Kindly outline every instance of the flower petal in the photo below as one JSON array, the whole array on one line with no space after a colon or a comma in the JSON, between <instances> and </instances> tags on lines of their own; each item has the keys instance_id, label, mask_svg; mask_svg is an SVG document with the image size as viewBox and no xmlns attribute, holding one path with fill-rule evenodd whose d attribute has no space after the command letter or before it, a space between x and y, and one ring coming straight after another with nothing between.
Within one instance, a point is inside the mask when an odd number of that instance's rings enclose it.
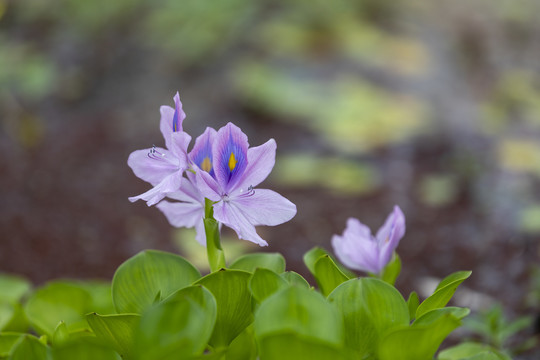
<instances>
[{"instance_id":1,"label":"flower petal","mask_svg":"<svg viewBox=\"0 0 540 360\"><path fill-rule=\"evenodd\" d=\"M273 226L281 224L290 220L296 215L297 210L296 205L276 192L266 189L254 189L249 192L230 198L229 202L235 206L252 225L266 225Z\"/></svg>"},{"instance_id":2,"label":"flower petal","mask_svg":"<svg viewBox=\"0 0 540 360\"><path fill-rule=\"evenodd\" d=\"M169 149L174 155L177 159L179 168L187 169L188 164L188 160L187 149L191 140L191 136L184 132L173 132L170 137L171 141Z\"/></svg>"},{"instance_id":3,"label":"flower petal","mask_svg":"<svg viewBox=\"0 0 540 360\"><path fill-rule=\"evenodd\" d=\"M160 107L160 112L161 116L160 123L160 129L165 141L166 146L169 150L171 147L171 135L173 132L172 126L175 109L165 105Z\"/></svg>"},{"instance_id":4,"label":"flower petal","mask_svg":"<svg viewBox=\"0 0 540 360\"><path fill-rule=\"evenodd\" d=\"M165 149L164 148L154 148L139 150L132 152L129 157L127 162L133 171L135 175L143 180L148 182L155 186L165 178L165 177L178 170L177 161L172 158L172 153Z\"/></svg>"},{"instance_id":5,"label":"flower petal","mask_svg":"<svg viewBox=\"0 0 540 360\"><path fill-rule=\"evenodd\" d=\"M157 204L156 207L162 211L172 226L177 227L184 227L189 228L194 227L203 217L204 210L200 203L176 202L172 202L164 200Z\"/></svg>"},{"instance_id":6,"label":"flower petal","mask_svg":"<svg viewBox=\"0 0 540 360\"><path fill-rule=\"evenodd\" d=\"M174 97L173 99L175 103L175 111L173 116L172 127L173 132L183 132L183 130L182 123L186 116L182 108L182 104L180 100L179 93L177 92Z\"/></svg>"},{"instance_id":7,"label":"flower petal","mask_svg":"<svg viewBox=\"0 0 540 360\"><path fill-rule=\"evenodd\" d=\"M230 123L218 130L213 146L213 150L214 170L216 179L224 191L227 193L233 188L235 184L242 176L247 165L247 153L249 145L247 137L238 127Z\"/></svg>"},{"instance_id":8,"label":"flower petal","mask_svg":"<svg viewBox=\"0 0 540 360\"><path fill-rule=\"evenodd\" d=\"M257 234L254 226L246 217L242 211L236 207L234 203L222 201L214 205L214 218L221 223L233 229L237 234L239 238L253 242L261 246L266 246L269 244Z\"/></svg>"},{"instance_id":9,"label":"flower petal","mask_svg":"<svg viewBox=\"0 0 540 360\"><path fill-rule=\"evenodd\" d=\"M273 168L275 163L276 147L276 143L274 139L270 139L265 143L257 147L249 148L247 154L248 164L241 179L237 183L232 191L239 188L246 188L250 186L254 187L258 185L267 178Z\"/></svg>"},{"instance_id":10,"label":"flower petal","mask_svg":"<svg viewBox=\"0 0 540 360\"><path fill-rule=\"evenodd\" d=\"M195 141L195 145L189 154L189 160L202 170L207 172L214 177L213 162L212 149L212 145L215 139L217 133L215 129L207 127L203 134L198 137Z\"/></svg>"},{"instance_id":11,"label":"flower petal","mask_svg":"<svg viewBox=\"0 0 540 360\"><path fill-rule=\"evenodd\" d=\"M171 174L164 178L159 184L155 186L151 189L144 193L137 196L131 197L129 199L132 203L138 200L142 200L146 201L148 206L154 205L160 201L169 193L173 192L178 191L181 185L182 172L178 171Z\"/></svg>"},{"instance_id":12,"label":"flower petal","mask_svg":"<svg viewBox=\"0 0 540 360\"><path fill-rule=\"evenodd\" d=\"M221 201L221 195L222 191L219 185L213 177L208 173L197 168L196 171L196 185L198 189L204 198L207 198L213 201Z\"/></svg>"},{"instance_id":13,"label":"flower petal","mask_svg":"<svg viewBox=\"0 0 540 360\"><path fill-rule=\"evenodd\" d=\"M380 262L386 265L390 260L394 251L397 247L402 237L404 236L406 227L405 222L405 217L400 208L396 205L393 210L393 211L387 218L384 224L377 233L377 239L380 249Z\"/></svg>"}]
</instances>

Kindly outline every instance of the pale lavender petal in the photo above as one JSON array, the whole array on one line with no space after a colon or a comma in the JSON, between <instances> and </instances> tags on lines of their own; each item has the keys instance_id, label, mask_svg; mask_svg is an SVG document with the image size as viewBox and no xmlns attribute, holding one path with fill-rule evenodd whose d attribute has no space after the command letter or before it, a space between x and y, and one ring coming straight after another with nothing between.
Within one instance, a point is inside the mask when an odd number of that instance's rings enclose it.
<instances>
[{"instance_id":1,"label":"pale lavender petal","mask_svg":"<svg viewBox=\"0 0 540 360\"><path fill-rule=\"evenodd\" d=\"M373 236L372 236L371 231L367 226L362 223L357 219L353 218L348 218L346 228L344 232L344 236L352 238L356 238L360 239L364 241L372 241Z\"/></svg>"},{"instance_id":2,"label":"pale lavender petal","mask_svg":"<svg viewBox=\"0 0 540 360\"><path fill-rule=\"evenodd\" d=\"M148 149L133 151L128 158L128 164L131 168L136 176L150 183L154 186L161 182L165 177L178 170L177 161L172 158L172 154L166 149L156 147Z\"/></svg>"},{"instance_id":3,"label":"pale lavender petal","mask_svg":"<svg viewBox=\"0 0 540 360\"><path fill-rule=\"evenodd\" d=\"M399 207L395 206L392 213L388 217L384 225L377 233L377 239L380 249L379 260L385 266L391 259L393 253L405 233L405 218L403 213Z\"/></svg>"},{"instance_id":4,"label":"pale lavender petal","mask_svg":"<svg viewBox=\"0 0 540 360\"><path fill-rule=\"evenodd\" d=\"M178 171L166 177L157 185L143 194L129 198L130 202L134 202L138 200L142 200L146 201L148 206L154 205L160 201L169 193L174 192L179 190L181 183L182 176L182 172Z\"/></svg>"},{"instance_id":5,"label":"pale lavender petal","mask_svg":"<svg viewBox=\"0 0 540 360\"><path fill-rule=\"evenodd\" d=\"M219 201L222 199L221 195L222 191L219 185L213 177L208 173L197 168L196 173L196 185L203 197L213 201Z\"/></svg>"},{"instance_id":6,"label":"pale lavender petal","mask_svg":"<svg viewBox=\"0 0 540 360\"><path fill-rule=\"evenodd\" d=\"M195 225L196 235L196 239L201 245L206 246L206 235L205 231L203 218L201 216L201 218Z\"/></svg>"},{"instance_id":7,"label":"pale lavender petal","mask_svg":"<svg viewBox=\"0 0 540 360\"><path fill-rule=\"evenodd\" d=\"M204 198L200 192L194 184L189 180L185 178L181 178L181 185L179 190L175 192L169 193L168 192L167 197L176 200L185 202L198 203L204 205Z\"/></svg>"},{"instance_id":8,"label":"pale lavender petal","mask_svg":"<svg viewBox=\"0 0 540 360\"><path fill-rule=\"evenodd\" d=\"M275 163L276 143L274 139L271 139L258 147L249 148L247 154L248 164L241 179L235 184L235 189L230 189L233 191L239 188L246 188L250 186L255 187L267 178L273 168Z\"/></svg>"},{"instance_id":9,"label":"pale lavender petal","mask_svg":"<svg viewBox=\"0 0 540 360\"><path fill-rule=\"evenodd\" d=\"M265 189L253 189L230 198L229 201L237 210L241 212L248 221L253 225L265 225L274 226L288 221L294 217L296 213L296 205L291 202L287 199L274 191Z\"/></svg>"},{"instance_id":10,"label":"pale lavender petal","mask_svg":"<svg viewBox=\"0 0 540 360\"><path fill-rule=\"evenodd\" d=\"M260 237L256 232L254 225L246 218L244 213L237 208L234 204L224 201L222 201L214 205L214 218L221 223L233 229L237 234L239 238L253 242L261 246L268 246L267 242Z\"/></svg>"},{"instance_id":11,"label":"pale lavender petal","mask_svg":"<svg viewBox=\"0 0 540 360\"><path fill-rule=\"evenodd\" d=\"M193 148L189 154L189 160L198 167L214 176L213 163L212 149L212 145L215 139L217 133L215 129L207 127L204 133L195 139L195 144Z\"/></svg>"},{"instance_id":12,"label":"pale lavender petal","mask_svg":"<svg viewBox=\"0 0 540 360\"><path fill-rule=\"evenodd\" d=\"M169 106L160 106L160 112L161 116L160 123L160 129L165 141L167 149L171 149L171 135L173 132L172 124L175 110Z\"/></svg>"},{"instance_id":13,"label":"pale lavender petal","mask_svg":"<svg viewBox=\"0 0 540 360\"><path fill-rule=\"evenodd\" d=\"M179 168L187 169L188 164L188 160L187 149L191 140L191 136L184 132L175 132L171 134L171 143L169 149L174 155L177 159Z\"/></svg>"},{"instance_id":14,"label":"pale lavender petal","mask_svg":"<svg viewBox=\"0 0 540 360\"><path fill-rule=\"evenodd\" d=\"M170 202L165 200L160 202L156 205L164 214L172 226L177 227L182 227L191 228L196 226L198 222L202 220L204 211L203 206L199 203L177 202Z\"/></svg>"},{"instance_id":15,"label":"pale lavender petal","mask_svg":"<svg viewBox=\"0 0 540 360\"><path fill-rule=\"evenodd\" d=\"M218 130L213 146L213 155L215 176L222 189L227 193L233 188L235 184L242 176L247 165L247 152L249 146L247 136L238 127L230 123Z\"/></svg>"},{"instance_id":16,"label":"pale lavender petal","mask_svg":"<svg viewBox=\"0 0 540 360\"><path fill-rule=\"evenodd\" d=\"M179 93L177 92L173 99L174 99L175 105L175 111L173 117L172 126L173 132L182 132L183 130L182 123L186 116L182 108L182 104L180 100Z\"/></svg>"}]
</instances>

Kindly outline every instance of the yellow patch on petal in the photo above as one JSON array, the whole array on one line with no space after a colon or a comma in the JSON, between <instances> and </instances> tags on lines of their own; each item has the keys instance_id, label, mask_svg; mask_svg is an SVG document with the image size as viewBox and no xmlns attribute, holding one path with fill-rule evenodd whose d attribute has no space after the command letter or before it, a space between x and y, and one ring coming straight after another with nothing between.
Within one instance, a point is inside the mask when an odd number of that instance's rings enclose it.
<instances>
[{"instance_id":1,"label":"yellow patch on petal","mask_svg":"<svg viewBox=\"0 0 540 360\"><path fill-rule=\"evenodd\" d=\"M235 158L234 153L231 152L229 159L228 165L231 172L233 171L236 166L237 162Z\"/></svg>"},{"instance_id":2,"label":"yellow patch on petal","mask_svg":"<svg viewBox=\"0 0 540 360\"><path fill-rule=\"evenodd\" d=\"M210 172L212 168L212 164L209 158L207 157L205 157L201 165L202 170L208 172Z\"/></svg>"}]
</instances>

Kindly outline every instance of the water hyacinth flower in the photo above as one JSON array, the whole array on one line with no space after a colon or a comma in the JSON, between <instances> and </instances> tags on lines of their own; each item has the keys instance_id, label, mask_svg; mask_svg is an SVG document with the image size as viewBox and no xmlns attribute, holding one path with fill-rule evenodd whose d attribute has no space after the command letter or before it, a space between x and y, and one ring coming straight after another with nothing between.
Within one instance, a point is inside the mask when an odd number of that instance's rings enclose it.
<instances>
[{"instance_id":1,"label":"water hyacinth flower","mask_svg":"<svg viewBox=\"0 0 540 360\"><path fill-rule=\"evenodd\" d=\"M346 266L352 269L368 272L376 274L380 274L391 259L394 251L405 233L405 218L403 213L399 207L395 206L392 213L388 216L384 224L378 231L375 237L372 235L370 229L355 218L349 218L347 222L347 226L342 236L334 235L332 239L332 245L337 258Z\"/></svg>"},{"instance_id":2,"label":"water hyacinth flower","mask_svg":"<svg viewBox=\"0 0 540 360\"><path fill-rule=\"evenodd\" d=\"M128 198L133 202L140 199L146 201L148 206L154 205L164 198L168 193L177 191L181 186L181 181L183 173L188 166L187 148L192 138L182 130L182 123L186 116L183 111L178 92L174 97L175 105L174 109L168 106L163 106L159 109L161 114L160 127L166 145L166 149L154 146L148 149L138 150L131 153L128 159L128 164L131 168L137 177L150 183L154 187L141 195Z\"/></svg>"},{"instance_id":3,"label":"water hyacinth flower","mask_svg":"<svg viewBox=\"0 0 540 360\"><path fill-rule=\"evenodd\" d=\"M196 167L196 184L203 197L213 201L214 218L219 222L233 229L240 239L248 240L263 246L269 245L256 233L255 226L260 225L277 225L290 220L296 213L296 206L284 197L273 191L266 189L254 189L270 174L275 162L276 143L272 138L264 144L250 149L247 136L235 125L228 123L215 134L211 148L201 145L200 153L190 156Z\"/></svg>"}]
</instances>

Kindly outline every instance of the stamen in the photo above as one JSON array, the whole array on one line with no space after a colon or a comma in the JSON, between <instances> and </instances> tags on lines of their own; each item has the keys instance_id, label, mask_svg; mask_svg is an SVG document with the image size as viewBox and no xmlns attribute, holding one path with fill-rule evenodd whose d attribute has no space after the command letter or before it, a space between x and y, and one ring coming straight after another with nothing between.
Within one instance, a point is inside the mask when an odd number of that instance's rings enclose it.
<instances>
[{"instance_id":1,"label":"stamen","mask_svg":"<svg viewBox=\"0 0 540 360\"><path fill-rule=\"evenodd\" d=\"M155 145L153 145L147 155L150 159L157 160L164 160L165 156L165 153L163 153L157 150Z\"/></svg>"},{"instance_id":2,"label":"stamen","mask_svg":"<svg viewBox=\"0 0 540 360\"><path fill-rule=\"evenodd\" d=\"M250 197L254 195L255 194L255 190L251 184L247 189L248 190L244 193L242 189L241 192L240 190L241 194L240 196L245 197Z\"/></svg>"}]
</instances>

